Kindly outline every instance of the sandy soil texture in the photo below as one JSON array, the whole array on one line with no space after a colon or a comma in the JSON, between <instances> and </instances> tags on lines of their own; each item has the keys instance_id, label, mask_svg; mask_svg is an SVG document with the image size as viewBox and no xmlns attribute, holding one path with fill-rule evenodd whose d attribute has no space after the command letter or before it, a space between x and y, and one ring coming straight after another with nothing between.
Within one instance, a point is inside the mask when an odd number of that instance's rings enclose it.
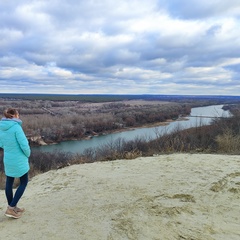
<instances>
[{"instance_id":1,"label":"sandy soil texture","mask_svg":"<svg viewBox=\"0 0 240 240\"><path fill-rule=\"evenodd\" d=\"M240 156L200 154L173 154L148 157L143 157L133 160L121 160L72 166L38 175L31 180L23 197L19 203L19 207L25 207L26 211L20 219L11 219L4 216L6 205L4 191L0 191L0 238L7 240L61 239L94 240L183 240L240 240Z\"/></svg>"}]
</instances>

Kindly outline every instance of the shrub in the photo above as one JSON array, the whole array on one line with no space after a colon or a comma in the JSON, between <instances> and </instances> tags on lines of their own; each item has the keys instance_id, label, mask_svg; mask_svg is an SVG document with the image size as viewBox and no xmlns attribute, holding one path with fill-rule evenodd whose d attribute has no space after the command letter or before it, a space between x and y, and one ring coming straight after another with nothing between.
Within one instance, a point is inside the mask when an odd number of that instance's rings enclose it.
<instances>
[{"instance_id":1,"label":"shrub","mask_svg":"<svg viewBox=\"0 0 240 240\"><path fill-rule=\"evenodd\" d=\"M216 138L216 141L218 145L218 148L219 152L235 154L239 154L240 152L240 135L235 135L231 129L226 129L224 133L222 135L218 135Z\"/></svg>"}]
</instances>

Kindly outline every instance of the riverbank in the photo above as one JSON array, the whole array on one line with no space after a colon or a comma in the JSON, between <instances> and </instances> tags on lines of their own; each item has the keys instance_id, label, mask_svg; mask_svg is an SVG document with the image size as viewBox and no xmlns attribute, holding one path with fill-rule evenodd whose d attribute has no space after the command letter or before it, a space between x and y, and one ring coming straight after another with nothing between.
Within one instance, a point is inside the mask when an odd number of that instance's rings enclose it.
<instances>
[{"instance_id":1,"label":"riverbank","mask_svg":"<svg viewBox=\"0 0 240 240\"><path fill-rule=\"evenodd\" d=\"M240 173L239 169L240 161L239 156L203 154L174 154L149 157L143 157L133 160L121 160L106 162L98 162L89 164L75 165L42 174L35 177L30 181L25 193L19 203L19 207L25 207L26 211L21 218L17 220L9 219L3 215L6 208L6 201L4 197L4 191L0 191L0 205L1 213L0 220L1 238L6 239L19 239L30 240L47 239L51 240L60 239L83 239L87 240L98 239L113 239L150 240L157 239L162 240L185 239L211 240L240 239L239 195L240 191Z\"/></svg>"},{"instance_id":2,"label":"riverbank","mask_svg":"<svg viewBox=\"0 0 240 240\"><path fill-rule=\"evenodd\" d=\"M188 121L189 119L185 117L182 117L175 120L170 119L164 122L159 122L141 125L142 126L128 127L118 129L114 129L111 131L103 132L98 134L94 132L92 134L79 139L77 138L63 138L61 142L66 141L72 141L89 140L93 138L94 137L111 134L115 133L119 133L123 132L132 131L137 129L146 128L150 128L162 126L166 126L170 124L171 122L182 121ZM28 139L30 143L31 146L39 146L52 145L60 143L60 142L46 141L39 135L37 136L32 136L28 137Z\"/></svg>"}]
</instances>

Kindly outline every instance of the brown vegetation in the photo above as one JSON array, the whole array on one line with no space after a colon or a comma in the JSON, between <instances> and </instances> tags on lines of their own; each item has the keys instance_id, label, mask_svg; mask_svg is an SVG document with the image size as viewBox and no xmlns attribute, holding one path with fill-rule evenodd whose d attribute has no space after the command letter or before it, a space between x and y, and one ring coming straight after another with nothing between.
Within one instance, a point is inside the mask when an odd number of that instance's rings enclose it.
<instances>
[{"instance_id":1,"label":"brown vegetation","mask_svg":"<svg viewBox=\"0 0 240 240\"><path fill-rule=\"evenodd\" d=\"M156 140L149 141L143 138L137 138L131 141L126 141L122 138L98 148L90 148L84 151L81 155L62 152L46 153L38 151L32 151L30 158L31 169L30 176L51 170L61 168L72 164L87 163L98 161L106 161L118 159L133 159L140 156L150 156L156 154L163 154L177 152L194 152L215 153L240 154L240 112L237 108L231 109L234 115L230 118L219 118L214 121L212 125L196 127L191 129L183 130L176 129L173 133L160 136ZM108 103L100 104L94 109L84 109L79 102L65 102L60 105L57 103L38 101L35 104L23 101L19 102L12 102L11 106L20 108L20 112L24 121L24 127L27 134L39 135L43 136L50 141L60 141L65 138L83 137L94 132L99 133L129 126L132 118L132 124L135 126L156 121L164 121L167 119L179 116L179 114L186 114L189 110L189 106L182 104L174 104L160 103L149 105L133 105L125 103ZM0 187L4 186L3 164L1 160L0 165ZM42 109L43 105L56 114L54 115L47 113ZM4 109L9 106L8 104L2 105ZM0 150L0 156L2 159L2 150Z\"/></svg>"},{"instance_id":2,"label":"brown vegetation","mask_svg":"<svg viewBox=\"0 0 240 240\"><path fill-rule=\"evenodd\" d=\"M169 119L176 119L180 115L189 115L191 108L189 104L160 101L133 100L128 101L93 103L85 103L77 101L61 101L37 100L33 101L25 100L5 100L0 101L0 111L3 111L7 107L13 107L18 108L22 119L24 121L23 128L30 140L31 144L39 144L39 139L42 138L46 143L57 142L74 139L82 139L90 136L104 134L130 127L138 127L147 124L152 124L158 122L163 122Z\"/></svg>"}]
</instances>

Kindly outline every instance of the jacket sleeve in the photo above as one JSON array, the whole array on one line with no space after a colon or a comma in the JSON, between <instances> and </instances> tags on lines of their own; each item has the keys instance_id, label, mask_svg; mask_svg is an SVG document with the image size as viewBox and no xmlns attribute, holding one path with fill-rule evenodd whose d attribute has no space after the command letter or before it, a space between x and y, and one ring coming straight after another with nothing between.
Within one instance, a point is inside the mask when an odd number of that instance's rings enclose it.
<instances>
[{"instance_id":1,"label":"jacket sleeve","mask_svg":"<svg viewBox=\"0 0 240 240\"><path fill-rule=\"evenodd\" d=\"M17 129L16 134L16 138L19 144L19 145L23 152L26 156L27 157L29 157L31 153L30 147L27 139L23 130L21 126L20 125Z\"/></svg>"}]
</instances>

